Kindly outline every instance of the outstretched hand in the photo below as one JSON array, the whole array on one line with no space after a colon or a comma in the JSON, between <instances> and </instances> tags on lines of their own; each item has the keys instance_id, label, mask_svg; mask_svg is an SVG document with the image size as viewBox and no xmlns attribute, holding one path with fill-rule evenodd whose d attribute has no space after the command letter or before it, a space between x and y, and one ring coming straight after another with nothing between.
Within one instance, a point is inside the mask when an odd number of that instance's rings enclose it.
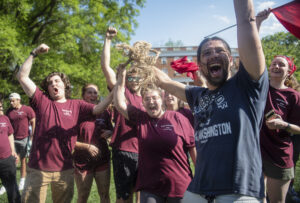
<instances>
[{"instance_id":1,"label":"outstretched hand","mask_svg":"<svg viewBox=\"0 0 300 203\"><path fill-rule=\"evenodd\" d=\"M106 38L111 39L115 36L117 35L117 29L113 27L108 27L108 28L106 32Z\"/></svg>"},{"instance_id":2,"label":"outstretched hand","mask_svg":"<svg viewBox=\"0 0 300 203\"><path fill-rule=\"evenodd\" d=\"M38 55L40 54L47 53L49 50L50 49L48 45L44 44L42 44L40 45L32 51L34 52L34 53Z\"/></svg>"}]
</instances>

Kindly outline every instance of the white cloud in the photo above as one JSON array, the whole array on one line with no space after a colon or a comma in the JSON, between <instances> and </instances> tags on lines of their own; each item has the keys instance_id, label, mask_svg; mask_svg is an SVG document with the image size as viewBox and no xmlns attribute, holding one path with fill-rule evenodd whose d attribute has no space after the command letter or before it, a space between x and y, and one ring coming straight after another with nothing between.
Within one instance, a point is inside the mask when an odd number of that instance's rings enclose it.
<instances>
[{"instance_id":1,"label":"white cloud","mask_svg":"<svg viewBox=\"0 0 300 203\"><path fill-rule=\"evenodd\" d=\"M260 34L263 36L268 35L272 35L278 32L286 32L286 30L279 22L275 22L269 25L262 25L260 30Z\"/></svg>"},{"instance_id":2,"label":"white cloud","mask_svg":"<svg viewBox=\"0 0 300 203\"><path fill-rule=\"evenodd\" d=\"M223 22L227 24L229 24L230 23L230 19L226 16L213 15L214 18Z\"/></svg>"},{"instance_id":3,"label":"white cloud","mask_svg":"<svg viewBox=\"0 0 300 203\"><path fill-rule=\"evenodd\" d=\"M271 1L266 1L262 2L258 2L257 5L257 10L256 8L257 12L258 12L263 10L274 6L275 4L275 2Z\"/></svg>"},{"instance_id":4,"label":"white cloud","mask_svg":"<svg viewBox=\"0 0 300 203\"><path fill-rule=\"evenodd\" d=\"M262 25L260 29L260 35L263 36L268 35L272 35L278 32L286 32L286 30L273 14L272 12L269 17L266 21L262 23Z\"/></svg>"},{"instance_id":5,"label":"white cloud","mask_svg":"<svg viewBox=\"0 0 300 203\"><path fill-rule=\"evenodd\" d=\"M210 7L208 8L214 9L215 7L216 6L212 4L208 6Z\"/></svg>"}]
</instances>

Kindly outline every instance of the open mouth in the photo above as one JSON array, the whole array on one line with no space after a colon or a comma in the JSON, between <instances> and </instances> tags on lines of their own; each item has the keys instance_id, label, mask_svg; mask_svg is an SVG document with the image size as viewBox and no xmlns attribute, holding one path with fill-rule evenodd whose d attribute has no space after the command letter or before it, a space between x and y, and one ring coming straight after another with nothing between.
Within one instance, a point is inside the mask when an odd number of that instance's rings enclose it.
<instances>
[{"instance_id":1,"label":"open mouth","mask_svg":"<svg viewBox=\"0 0 300 203\"><path fill-rule=\"evenodd\" d=\"M57 94L58 94L58 89L56 88L54 88L54 93Z\"/></svg>"},{"instance_id":2,"label":"open mouth","mask_svg":"<svg viewBox=\"0 0 300 203\"><path fill-rule=\"evenodd\" d=\"M157 109L157 107L155 106L150 106L148 109L152 112L156 111Z\"/></svg>"},{"instance_id":3,"label":"open mouth","mask_svg":"<svg viewBox=\"0 0 300 203\"><path fill-rule=\"evenodd\" d=\"M213 64L209 65L209 71L213 77L220 77L222 73L222 69L220 64Z\"/></svg>"}]
</instances>

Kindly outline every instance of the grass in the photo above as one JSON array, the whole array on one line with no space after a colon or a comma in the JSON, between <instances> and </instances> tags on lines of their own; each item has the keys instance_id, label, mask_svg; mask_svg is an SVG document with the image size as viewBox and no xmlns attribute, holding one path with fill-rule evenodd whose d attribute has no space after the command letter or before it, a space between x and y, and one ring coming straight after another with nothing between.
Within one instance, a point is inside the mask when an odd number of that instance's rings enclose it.
<instances>
[{"instance_id":1,"label":"grass","mask_svg":"<svg viewBox=\"0 0 300 203\"><path fill-rule=\"evenodd\" d=\"M88 201L88 203L91 203L100 202L100 198L98 194L97 187L95 181L93 181L93 183L92 187ZM112 203L114 203L116 200L115 189L112 170L112 165L111 167L111 173L110 192L110 199ZM52 200L50 186L48 187L46 203L52 203ZM74 194L73 198L72 203L76 203L77 201L77 190L75 182L74 183ZM5 194L0 196L0 203L8 203L6 192ZM20 173L20 166L18 166L17 171L17 178L19 181Z\"/></svg>"},{"instance_id":2,"label":"grass","mask_svg":"<svg viewBox=\"0 0 300 203\"><path fill-rule=\"evenodd\" d=\"M93 183L93 184L88 201L88 203L91 203L100 202L100 198L98 194L96 184L94 180ZM296 176L294 184L295 189L299 194L300 192L300 159L297 163L296 168ZM110 197L111 203L113 203L116 201L115 188L114 184L112 167L111 165L111 173L110 192ZM52 203L51 192L50 187L48 187L48 189L46 203ZM76 185L75 183L74 190L74 196L72 202L72 203L76 203L77 201L77 190ZM6 192L5 194L0 196L0 202L3 203L7 203L7 197ZM20 172L19 167L18 165L17 173L17 177L19 180ZM194 168L193 164L191 164L192 170L194 173ZM192 163L191 161L189 162Z\"/></svg>"}]
</instances>

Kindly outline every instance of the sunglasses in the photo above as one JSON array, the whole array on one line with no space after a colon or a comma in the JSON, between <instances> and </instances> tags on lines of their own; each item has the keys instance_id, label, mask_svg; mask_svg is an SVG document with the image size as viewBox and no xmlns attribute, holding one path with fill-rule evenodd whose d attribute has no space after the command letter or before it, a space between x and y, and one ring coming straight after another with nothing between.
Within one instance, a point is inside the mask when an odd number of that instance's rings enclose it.
<instances>
[{"instance_id":1,"label":"sunglasses","mask_svg":"<svg viewBox=\"0 0 300 203\"><path fill-rule=\"evenodd\" d=\"M127 80L130 82L139 82L141 78L139 77L133 77L129 76L128 78L127 76Z\"/></svg>"}]
</instances>

